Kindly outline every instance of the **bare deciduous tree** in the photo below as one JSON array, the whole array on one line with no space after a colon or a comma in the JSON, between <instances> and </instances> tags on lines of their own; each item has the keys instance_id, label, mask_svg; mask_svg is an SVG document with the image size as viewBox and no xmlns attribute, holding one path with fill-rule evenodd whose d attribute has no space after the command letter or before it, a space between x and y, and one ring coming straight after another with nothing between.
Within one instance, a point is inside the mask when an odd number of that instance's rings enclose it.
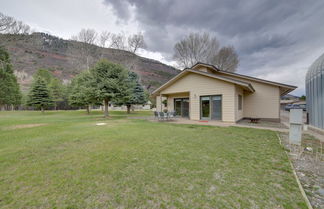
<instances>
[{"instance_id":1,"label":"bare deciduous tree","mask_svg":"<svg viewBox=\"0 0 324 209\"><path fill-rule=\"evenodd\" d=\"M233 72L235 72L237 67L239 63L239 59L237 54L233 46L224 47L219 50L219 44L216 38L211 36L207 33L200 34L198 33L191 33L182 40L175 44L174 49L174 57L178 63L182 67L190 67L199 62L203 62L208 64L212 64L222 70Z\"/></svg>"},{"instance_id":2,"label":"bare deciduous tree","mask_svg":"<svg viewBox=\"0 0 324 209\"><path fill-rule=\"evenodd\" d=\"M125 45L126 39L126 38L124 34L112 34L111 37L111 42L110 47L112 48L124 50L126 49L126 43Z\"/></svg>"},{"instance_id":3,"label":"bare deciduous tree","mask_svg":"<svg viewBox=\"0 0 324 209\"><path fill-rule=\"evenodd\" d=\"M0 12L0 32L4 32L8 30L8 29L12 27L12 26L15 22L14 18L12 17L7 16Z\"/></svg>"},{"instance_id":4,"label":"bare deciduous tree","mask_svg":"<svg viewBox=\"0 0 324 209\"><path fill-rule=\"evenodd\" d=\"M136 51L140 48L145 48L146 46L144 39L144 37L142 33L138 33L128 37L128 45L129 51L130 51L134 53L136 53Z\"/></svg>"},{"instance_id":5,"label":"bare deciduous tree","mask_svg":"<svg viewBox=\"0 0 324 209\"><path fill-rule=\"evenodd\" d=\"M82 61L85 60L86 68L89 69L91 64L95 61L91 59L95 54L96 56L96 48L94 45L97 39L97 32L93 29L82 29L78 34L71 37L71 39L77 41L82 42L81 49L80 48L81 56L85 59L82 59Z\"/></svg>"},{"instance_id":6,"label":"bare deciduous tree","mask_svg":"<svg viewBox=\"0 0 324 209\"><path fill-rule=\"evenodd\" d=\"M29 34L31 30L30 26L20 21L15 20L15 18L5 15L2 13L0 13L0 32L15 34Z\"/></svg>"},{"instance_id":7,"label":"bare deciduous tree","mask_svg":"<svg viewBox=\"0 0 324 209\"><path fill-rule=\"evenodd\" d=\"M99 42L98 40L100 46L105 48L107 44L108 40L109 41L111 34L111 33L107 31L103 31L103 33L102 31L99 38Z\"/></svg>"},{"instance_id":8,"label":"bare deciduous tree","mask_svg":"<svg viewBox=\"0 0 324 209\"><path fill-rule=\"evenodd\" d=\"M218 53L212 60L211 64L215 65L215 66L221 70L232 72L235 72L239 63L239 59L237 54L233 46L228 46L230 47L222 47Z\"/></svg>"},{"instance_id":9,"label":"bare deciduous tree","mask_svg":"<svg viewBox=\"0 0 324 209\"><path fill-rule=\"evenodd\" d=\"M200 62L210 63L210 60L217 54L219 47L219 43L216 38L217 37L212 37L207 33L200 34L198 33L191 33L182 40L175 44L174 48L175 54L174 52L174 57L178 62L180 66L185 67L190 67L195 64L195 63Z\"/></svg>"},{"instance_id":10,"label":"bare deciduous tree","mask_svg":"<svg viewBox=\"0 0 324 209\"><path fill-rule=\"evenodd\" d=\"M83 29L77 34L79 35L73 36L72 35L72 39L78 41L88 44L95 44L95 43L97 36L97 32L93 29Z\"/></svg>"},{"instance_id":11,"label":"bare deciduous tree","mask_svg":"<svg viewBox=\"0 0 324 209\"><path fill-rule=\"evenodd\" d=\"M29 34L30 32L30 26L26 24L25 24L21 21L15 21L13 25L10 27L9 32L13 34Z\"/></svg>"}]
</instances>

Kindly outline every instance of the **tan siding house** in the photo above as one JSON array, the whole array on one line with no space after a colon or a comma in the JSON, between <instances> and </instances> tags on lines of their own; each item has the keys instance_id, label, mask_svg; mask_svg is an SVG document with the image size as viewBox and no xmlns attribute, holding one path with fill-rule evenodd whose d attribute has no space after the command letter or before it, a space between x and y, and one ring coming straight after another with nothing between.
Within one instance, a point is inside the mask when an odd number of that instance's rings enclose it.
<instances>
[{"instance_id":1,"label":"tan siding house","mask_svg":"<svg viewBox=\"0 0 324 209\"><path fill-rule=\"evenodd\" d=\"M256 118L279 121L280 115L280 96L287 94L297 87L288 85L264 80L239 74L222 71L213 66L202 63L198 63L191 68L184 69L182 72L153 92L152 95L156 97L156 101L157 111L175 111L179 116L186 117L192 120L218 120L226 122L235 122L245 118Z\"/></svg>"}]
</instances>

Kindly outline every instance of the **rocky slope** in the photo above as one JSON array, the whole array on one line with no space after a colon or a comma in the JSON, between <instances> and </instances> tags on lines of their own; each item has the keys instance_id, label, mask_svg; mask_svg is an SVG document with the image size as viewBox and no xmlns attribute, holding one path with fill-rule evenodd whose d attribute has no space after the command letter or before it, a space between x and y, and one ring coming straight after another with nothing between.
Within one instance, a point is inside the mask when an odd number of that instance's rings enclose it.
<instances>
[{"instance_id":1,"label":"rocky slope","mask_svg":"<svg viewBox=\"0 0 324 209\"><path fill-rule=\"evenodd\" d=\"M22 35L0 34L0 46L4 46L9 52L14 69L20 83L23 91L27 90L32 80L32 76L35 71L40 68L44 68L48 69L57 77L66 82L70 80L81 71L91 66L100 59L104 58L112 62L120 64L130 70L135 72L140 76L142 84L151 91L158 87L181 71L152 59L143 58L127 51L100 47L69 40L65 40L43 33L34 33L31 35Z\"/></svg>"}]
</instances>

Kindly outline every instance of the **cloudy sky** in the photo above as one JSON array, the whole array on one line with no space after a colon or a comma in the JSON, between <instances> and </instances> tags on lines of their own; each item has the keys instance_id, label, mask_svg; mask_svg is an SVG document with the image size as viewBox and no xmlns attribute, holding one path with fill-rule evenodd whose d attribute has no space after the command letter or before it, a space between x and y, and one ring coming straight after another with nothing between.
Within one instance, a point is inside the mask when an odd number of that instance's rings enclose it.
<instances>
[{"instance_id":1,"label":"cloudy sky","mask_svg":"<svg viewBox=\"0 0 324 209\"><path fill-rule=\"evenodd\" d=\"M69 38L83 28L93 28L99 32L105 30L116 33L122 32L128 34L143 32L148 46L147 50L140 53L144 56L154 58L171 65L175 63L172 59L174 44L190 32L209 32L216 36L222 45L233 45L237 50L240 58L239 73L245 74L284 83L296 85L300 88L293 93L299 95L304 94L304 76L311 63L324 52L324 0L318 0L199 0L67 0L57 0L53 1L45 0L0 0L1 12L14 17L27 23L37 30L47 32L65 38Z\"/></svg>"}]
</instances>

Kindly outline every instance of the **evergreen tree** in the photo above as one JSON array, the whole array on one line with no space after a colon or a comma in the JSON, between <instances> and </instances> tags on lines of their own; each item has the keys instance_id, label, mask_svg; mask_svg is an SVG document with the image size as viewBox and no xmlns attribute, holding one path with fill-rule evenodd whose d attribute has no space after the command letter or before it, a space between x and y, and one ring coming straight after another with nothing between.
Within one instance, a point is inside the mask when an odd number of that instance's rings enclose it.
<instances>
[{"instance_id":1,"label":"evergreen tree","mask_svg":"<svg viewBox=\"0 0 324 209\"><path fill-rule=\"evenodd\" d=\"M58 103L63 101L64 93L64 88L62 82L58 79L56 78L52 78L49 84L49 88L51 95L52 98L54 102L54 107L56 111L57 107Z\"/></svg>"},{"instance_id":2,"label":"evergreen tree","mask_svg":"<svg viewBox=\"0 0 324 209\"><path fill-rule=\"evenodd\" d=\"M98 104L97 99L96 92L93 86L93 81L92 76L89 71L83 71L73 79L71 84L70 87L69 104L73 106L84 107L86 107L88 115L90 112L90 106L94 104Z\"/></svg>"},{"instance_id":3,"label":"evergreen tree","mask_svg":"<svg viewBox=\"0 0 324 209\"><path fill-rule=\"evenodd\" d=\"M46 81L41 77L39 76L35 78L32 85L28 96L27 105L37 108L41 109L42 112L44 112L44 108L48 107L53 105L53 101L50 94L50 90L48 88L46 84Z\"/></svg>"},{"instance_id":4,"label":"evergreen tree","mask_svg":"<svg viewBox=\"0 0 324 209\"><path fill-rule=\"evenodd\" d=\"M127 109L127 112L129 115L132 104L133 105L137 105L144 104L147 102L147 99L143 88L139 81L138 75L137 74L133 72L129 72L128 76L127 85L126 84L127 89L126 89L121 97L115 99L115 103L119 105L126 105Z\"/></svg>"},{"instance_id":5,"label":"evergreen tree","mask_svg":"<svg viewBox=\"0 0 324 209\"><path fill-rule=\"evenodd\" d=\"M44 69L43 68L39 69L33 74L33 78L36 79L38 77L40 77L44 79L47 85L51 83L50 82L54 79L54 77L50 72L48 69Z\"/></svg>"},{"instance_id":6,"label":"evergreen tree","mask_svg":"<svg viewBox=\"0 0 324 209\"><path fill-rule=\"evenodd\" d=\"M18 83L10 62L9 54L6 50L1 47L0 48L0 107L3 111L5 105L19 105L21 102L21 97L22 97Z\"/></svg>"},{"instance_id":7,"label":"evergreen tree","mask_svg":"<svg viewBox=\"0 0 324 209\"><path fill-rule=\"evenodd\" d=\"M67 93L65 87L59 79L52 75L52 74L49 69L46 69L43 68L39 69L34 73L33 78L35 79L38 77L40 77L44 79L49 90L54 103L53 103L55 111L57 108L57 106L65 101L67 102L67 95L64 95Z\"/></svg>"},{"instance_id":8,"label":"evergreen tree","mask_svg":"<svg viewBox=\"0 0 324 209\"><path fill-rule=\"evenodd\" d=\"M97 99L99 101L104 101L105 108L104 115L106 118L108 115L108 107L109 101L113 101L111 100L122 97L127 89L128 81L128 71L121 66L117 64L111 63L105 60L102 60L97 63L95 67L90 71L93 77L93 82Z\"/></svg>"}]
</instances>

